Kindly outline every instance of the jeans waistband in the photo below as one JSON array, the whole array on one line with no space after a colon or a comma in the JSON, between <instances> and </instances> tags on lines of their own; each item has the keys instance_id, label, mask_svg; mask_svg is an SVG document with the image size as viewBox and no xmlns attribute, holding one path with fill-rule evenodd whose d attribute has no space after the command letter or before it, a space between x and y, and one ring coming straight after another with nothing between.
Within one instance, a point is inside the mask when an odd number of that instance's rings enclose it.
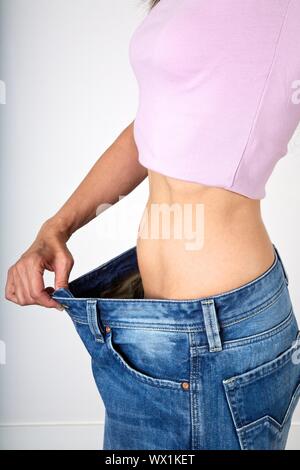
<instances>
[{"instance_id":1,"label":"jeans waistband","mask_svg":"<svg viewBox=\"0 0 300 470\"><path fill-rule=\"evenodd\" d=\"M156 299L143 298L141 292L141 280L137 262L136 245L100 266L70 282L68 288L60 288L53 292L52 297L61 303L72 316L82 323L91 323L91 309L97 310L97 316L104 322L121 324L125 326L139 325L143 326L152 325L187 329L191 331L195 328L215 331L220 327L250 315L274 303L288 284L288 277L277 248L273 243L274 253L274 261L268 270L248 283L229 291L215 295L186 300ZM220 325L213 325L216 319Z\"/></svg>"}]
</instances>

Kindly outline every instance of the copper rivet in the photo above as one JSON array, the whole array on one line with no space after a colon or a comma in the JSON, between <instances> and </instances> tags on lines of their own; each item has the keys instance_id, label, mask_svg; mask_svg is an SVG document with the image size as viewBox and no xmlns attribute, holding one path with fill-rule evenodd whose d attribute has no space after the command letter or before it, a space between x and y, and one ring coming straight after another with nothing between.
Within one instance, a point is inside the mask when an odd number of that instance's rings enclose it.
<instances>
[{"instance_id":1,"label":"copper rivet","mask_svg":"<svg viewBox=\"0 0 300 470\"><path fill-rule=\"evenodd\" d=\"M186 390L188 390L190 385L189 384L188 382L182 382L182 384L181 384L183 389Z\"/></svg>"},{"instance_id":2,"label":"copper rivet","mask_svg":"<svg viewBox=\"0 0 300 470\"><path fill-rule=\"evenodd\" d=\"M109 326L105 326L107 327L105 329L106 333L110 333L111 329Z\"/></svg>"}]
</instances>

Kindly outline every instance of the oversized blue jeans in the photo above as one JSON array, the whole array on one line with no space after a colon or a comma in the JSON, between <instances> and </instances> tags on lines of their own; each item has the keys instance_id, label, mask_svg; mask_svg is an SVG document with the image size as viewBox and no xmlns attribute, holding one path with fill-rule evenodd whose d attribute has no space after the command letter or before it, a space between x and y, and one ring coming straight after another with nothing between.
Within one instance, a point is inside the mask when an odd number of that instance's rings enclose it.
<instances>
[{"instance_id":1,"label":"oversized blue jeans","mask_svg":"<svg viewBox=\"0 0 300 470\"><path fill-rule=\"evenodd\" d=\"M274 263L265 273L243 286L221 294L189 300L145 299L138 266L135 246L70 283L67 289L61 288L54 292L53 297L63 304L91 357L93 375L105 407L104 450L129 450L273 449L284 449L291 423L291 419L300 396L300 335L288 289L288 276L274 244Z\"/></svg>"}]
</instances>

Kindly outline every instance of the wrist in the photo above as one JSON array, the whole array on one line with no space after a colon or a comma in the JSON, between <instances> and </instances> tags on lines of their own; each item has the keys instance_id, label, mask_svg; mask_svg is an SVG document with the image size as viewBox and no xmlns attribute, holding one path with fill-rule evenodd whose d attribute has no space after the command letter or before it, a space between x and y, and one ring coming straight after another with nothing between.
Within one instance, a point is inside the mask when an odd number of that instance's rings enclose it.
<instances>
[{"instance_id":1,"label":"wrist","mask_svg":"<svg viewBox=\"0 0 300 470\"><path fill-rule=\"evenodd\" d=\"M61 237L66 243L74 232L72 225L63 218L57 215L55 215L44 222L41 227L38 233L37 237L47 235L47 236L51 235L55 235Z\"/></svg>"}]
</instances>

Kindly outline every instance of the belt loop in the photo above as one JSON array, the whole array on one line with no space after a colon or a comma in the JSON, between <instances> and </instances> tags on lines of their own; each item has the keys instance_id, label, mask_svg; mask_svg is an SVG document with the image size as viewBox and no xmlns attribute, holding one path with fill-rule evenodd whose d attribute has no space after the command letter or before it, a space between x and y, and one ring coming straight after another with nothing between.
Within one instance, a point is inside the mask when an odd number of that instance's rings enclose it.
<instances>
[{"instance_id":1,"label":"belt loop","mask_svg":"<svg viewBox=\"0 0 300 470\"><path fill-rule=\"evenodd\" d=\"M211 352L222 351L222 345L220 336L219 331L219 326L215 306L214 299L209 299L207 300L202 300L201 302L204 320L206 333L209 346L209 351Z\"/></svg>"},{"instance_id":2,"label":"belt loop","mask_svg":"<svg viewBox=\"0 0 300 470\"><path fill-rule=\"evenodd\" d=\"M86 311L87 309L87 317L90 330L94 337L96 341L100 342L104 342L104 336L99 326L98 316L97 305L97 300L87 300Z\"/></svg>"},{"instance_id":3,"label":"belt loop","mask_svg":"<svg viewBox=\"0 0 300 470\"><path fill-rule=\"evenodd\" d=\"M284 274L286 285L290 284L289 283L289 278L286 270L280 255L279 252L274 243L273 242L273 247L278 259L280 263Z\"/></svg>"}]
</instances>

